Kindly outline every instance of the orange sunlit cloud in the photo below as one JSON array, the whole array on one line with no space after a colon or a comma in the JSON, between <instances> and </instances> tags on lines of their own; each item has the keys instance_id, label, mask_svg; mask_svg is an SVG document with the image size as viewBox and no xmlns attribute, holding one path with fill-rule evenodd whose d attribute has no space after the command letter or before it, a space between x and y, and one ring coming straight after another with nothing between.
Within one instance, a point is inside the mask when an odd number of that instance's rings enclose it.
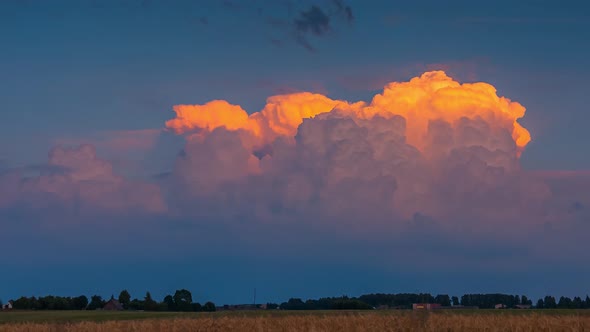
<instances>
[{"instance_id":1,"label":"orange sunlit cloud","mask_svg":"<svg viewBox=\"0 0 590 332\"><path fill-rule=\"evenodd\" d=\"M481 118L486 122L492 131L509 130L520 154L531 139L529 132L516 121L525 115L525 108L519 103L497 95L495 87L486 83L459 83L440 70L425 73L406 82L392 82L385 86L383 93L375 95L370 103L360 102L351 103L343 100L333 100L323 95L306 92L273 96L267 99L267 103L261 111L249 115L241 107L222 100L215 100L202 105L178 105L173 107L177 117L166 122L166 127L179 134L200 130L200 135L205 135L219 126L231 131L240 130L251 135L258 147L271 143L276 138L282 136L293 137L304 119L313 117L337 109L341 112L353 115L359 119L370 119L377 115L387 118L396 115L402 116L406 121L406 135L408 143L423 151L425 147L429 123L434 120L442 120L452 124L463 118L474 119Z\"/></svg>"}]
</instances>

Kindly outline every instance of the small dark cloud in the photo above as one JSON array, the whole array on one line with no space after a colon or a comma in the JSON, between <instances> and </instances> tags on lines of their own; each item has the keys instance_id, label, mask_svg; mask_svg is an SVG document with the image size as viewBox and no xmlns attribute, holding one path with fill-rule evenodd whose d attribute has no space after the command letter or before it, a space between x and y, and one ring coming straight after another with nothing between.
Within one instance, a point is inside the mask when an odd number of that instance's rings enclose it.
<instances>
[{"instance_id":1,"label":"small dark cloud","mask_svg":"<svg viewBox=\"0 0 590 332\"><path fill-rule=\"evenodd\" d=\"M351 7L347 5L346 6L342 0L333 0L333 2L337 9L337 12L342 12L347 20L351 23L354 19L354 18Z\"/></svg>"},{"instance_id":2,"label":"small dark cloud","mask_svg":"<svg viewBox=\"0 0 590 332\"><path fill-rule=\"evenodd\" d=\"M337 31L338 23L347 22L351 24L354 20L353 9L343 0L318 1L310 6L302 7L301 2L289 0L278 0L257 5L243 1L226 0L218 2L224 12L240 12L251 15L251 18L270 27L267 31L272 35L265 37L273 46L282 46L288 43L295 43L311 52L316 50L309 38L324 38L332 32ZM208 20L202 18L199 23L208 25Z\"/></svg>"},{"instance_id":3,"label":"small dark cloud","mask_svg":"<svg viewBox=\"0 0 590 332\"><path fill-rule=\"evenodd\" d=\"M321 36L322 35L330 30L330 19L327 14L322 11L319 7L314 5L309 10L301 12L299 18L295 19L295 22L294 22L296 30L300 33L305 33L310 32L317 36Z\"/></svg>"},{"instance_id":4,"label":"small dark cloud","mask_svg":"<svg viewBox=\"0 0 590 332\"><path fill-rule=\"evenodd\" d=\"M287 18L272 16L265 18L265 22L269 25L273 27L275 31L282 31L287 33L283 38L272 37L271 41L275 46L279 45L278 41L284 42L283 39L292 41L311 52L317 51L308 37L322 38L336 30L338 20L342 23L342 19L349 23L353 23L354 17L352 9L341 0L334 0L312 5L306 8L300 9L293 15L293 8L294 4L288 1L283 3L287 8Z\"/></svg>"},{"instance_id":5,"label":"small dark cloud","mask_svg":"<svg viewBox=\"0 0 590 332\"><path fill-rule=\"evenodd\" d=\"M299 45L311 52L315 52L315 49L308 39L308 35L312 35L316 37L322 37L333 31L332 18L339 17L344 18L347 22L351 23L354 19L351 7L344 4L343 0L333 0L331 8L322 8L316 5L312 5L309 9L300 11L298 16L293 21L295 40Z\"/></svg>"},{"instance_id":6,"label":"small dark cloud","mask_svg":"<svg viewBox=\"0 0 590 332\"><path fill-rule=\"evenodd\" d=\"M352 12L351 7L347 6L346 8L345 6L345 10L346 16L349 21L353 21L354 19L353 13Z\"/></svg>"}]
</instances>

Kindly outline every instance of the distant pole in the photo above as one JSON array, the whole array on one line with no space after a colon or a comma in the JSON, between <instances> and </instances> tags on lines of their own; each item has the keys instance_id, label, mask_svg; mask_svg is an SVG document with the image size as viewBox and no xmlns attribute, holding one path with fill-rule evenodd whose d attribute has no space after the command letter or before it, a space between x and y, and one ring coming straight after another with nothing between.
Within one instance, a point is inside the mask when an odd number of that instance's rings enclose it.
<instances>
[{"instance_id":1,"label":"distant pole","mask_svg":"<svg viewBox=\"0 0 590 332\"><path fill-rule=\"evenodd\" d=\"M256 307L256 288L254 288L254 307Z\"/></svg>"}]
</instances>

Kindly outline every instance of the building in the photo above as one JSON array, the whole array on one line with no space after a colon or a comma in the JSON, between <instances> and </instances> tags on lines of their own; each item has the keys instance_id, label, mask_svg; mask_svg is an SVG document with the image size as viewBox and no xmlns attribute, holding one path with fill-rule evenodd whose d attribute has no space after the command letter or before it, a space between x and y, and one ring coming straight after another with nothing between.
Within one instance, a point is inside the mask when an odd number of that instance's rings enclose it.
<instances>
[{"instance_id":1,"label":"building","mask_svg":"<svg viewBox=\"0 0 590 332\"><path fill-rule=\"evenodd\" d=\"M121 303L115 299L113 298L112 298L104 305L103 310L124 310L124 309Z\"/></svg>"},{"instance_id":2,"label":"building","mask_svg":"<svg viewBox=\"0 0 590 332\"><path fill-rule=\"evenodd\" d=\"M518 309L530 309L531 307L531 305L526 305L518 304L520 305L516 305L515 308Z\"/></svg>"},{"instance_id":3,"label":"building","mask_svg":"<svg viewBox=\"0 0 590 332\"><path fill-rule=\"evenodd\" d=\"M441 309L442 305L441 304L431 303L415 303L413 304L412 305L412 309L415 310L426 310Z\"/></svg>"},{"instance_id":4,"label":"building","mask_svg":"<svg viewBox=\"0 0 590 332\"><path fill-rule=\"evenodd\" d=\"M13 303L12 301L8 301L6 304L2 304L2 305L1 309L4 310L9 310L13 309Z\"/></svg>"},{"instance_id":5,"label":"building","mask_svg":"<svg viewBox=\"0 0 590 332\"><path fill-rule=\"evenodd\" d=\"M497 304L493 307L496 309L505 309L508 307L504 304Z\"/></svg>"}]
</instances>

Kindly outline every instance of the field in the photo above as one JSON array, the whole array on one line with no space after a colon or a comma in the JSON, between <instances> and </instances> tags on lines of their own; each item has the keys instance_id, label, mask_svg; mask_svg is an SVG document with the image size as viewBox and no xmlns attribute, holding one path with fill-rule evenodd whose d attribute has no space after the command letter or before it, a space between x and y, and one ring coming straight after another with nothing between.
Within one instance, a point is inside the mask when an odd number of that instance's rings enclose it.
<instances>
[{"instance_id":1,"label":"field","mask_svg":"<svg viewBox=\"0 0 590 332\"><path fill-rule=\"evenodd\" d=\"M43 331L86 331L90 332L109 331L170 331L174 332L189 331L590 331L590 310L581 311L571 310L473 310L471 311L449 311L427 312L397 311L279 311L196 313L112 312L90 311L41 311L37 312L25 311L0 312L0 332Z\"/></svg>"}]
</instances>

